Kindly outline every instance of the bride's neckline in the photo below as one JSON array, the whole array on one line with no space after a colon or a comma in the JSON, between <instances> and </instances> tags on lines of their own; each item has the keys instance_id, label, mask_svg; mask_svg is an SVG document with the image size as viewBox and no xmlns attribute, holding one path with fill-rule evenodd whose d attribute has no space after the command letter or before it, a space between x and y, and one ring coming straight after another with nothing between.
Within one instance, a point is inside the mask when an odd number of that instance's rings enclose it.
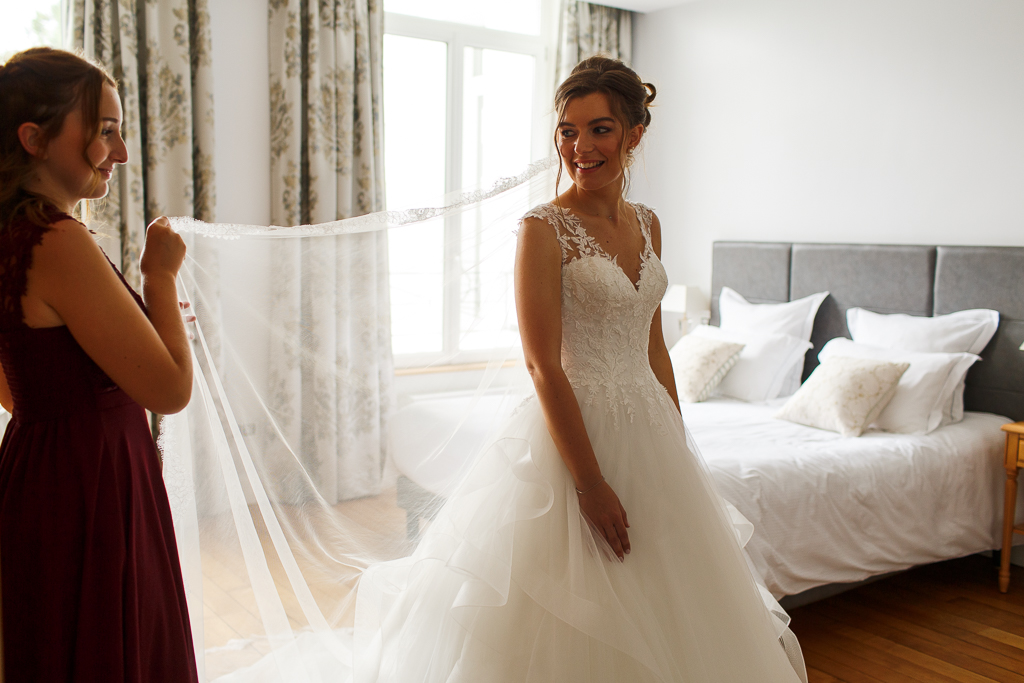
<instances>
[{"instance_id":1,"label":"bride's neckline","mask_svg":"<svg viewBox=\"0 0 1024 683\"><path fill-rule=\"evenodd\" d=\"M571 263L588 258L598 258L608 261L632 286L635 292L639 292L647 264L654 255L650 235L650 230L646 223L639 206L635 203L625 200L628 207L632 208L639 224L643 245L639 253L640 262L637 272L637 278L635 282L617 261L619 254L612 256L601 246L600 242L590 235L584 227L582 217L570 209L564 208L553 202L549 202L549 205L559 210L567 220L574 237L577 242L576 246L577 256L563 263L563 268L568 267ZM583 253L583 245L595 253Z\"/></svg>"}]
</instances>

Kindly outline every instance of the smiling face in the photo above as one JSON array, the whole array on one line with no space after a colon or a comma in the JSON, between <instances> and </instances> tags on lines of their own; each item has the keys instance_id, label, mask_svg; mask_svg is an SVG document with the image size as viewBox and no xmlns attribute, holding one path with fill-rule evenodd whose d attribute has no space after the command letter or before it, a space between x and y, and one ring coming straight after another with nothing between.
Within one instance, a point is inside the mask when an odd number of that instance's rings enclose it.
<instances>
[{"instance_id":1,"label":"smiling face","mask_svg":"<svg viewBox=\"0 0 1024 683\"><path fill-rule=\"evenodd\" d=\"M77 108L68 114L58 134L47 142L44 149L34 155L36 178L30 189L51 199L62 209L69 210L82 199L95 199L105 197L115 164L127 163L127 150L120 133L122 114L120 100L115 89L108 84L104 84L98 107L99 132L85 129L81 108Z\"/></svg>"},{"instance_id":2,"label":"smiling face","mask_svg":"<svg viewBox=\"0 0 1024 683\"><path fill-rule=\"evenodd\" d=\"M584 96L571 99L566 104L559 123L556 137L563 167L578 189L594 191L616 183L621 187L626 152L639 142L643 132L643 125L638 125L627 131L613 112L607 96L599 91Z\"/></svg>"}]
</instances>

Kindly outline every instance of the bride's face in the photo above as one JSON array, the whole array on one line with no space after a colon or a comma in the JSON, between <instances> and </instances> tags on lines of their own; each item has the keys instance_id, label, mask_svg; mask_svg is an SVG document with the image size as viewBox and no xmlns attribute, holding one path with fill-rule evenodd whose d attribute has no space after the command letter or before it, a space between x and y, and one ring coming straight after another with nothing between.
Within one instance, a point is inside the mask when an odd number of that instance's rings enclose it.
<instances>
[{"instance_id":1,"label":"bride's face","mask_svg":"<svg viewBox=\"0 0 1024 683\"><path fill-rule=\"evenodd\" d=\"M626 150L634 146L639 141L643 128L639 125L627 131L613 113L606 94L598 92L570 100L566 105L556 135L563 167L578 188L593 191L614 183L621 183Z\"/></svg>"}]
</instances>

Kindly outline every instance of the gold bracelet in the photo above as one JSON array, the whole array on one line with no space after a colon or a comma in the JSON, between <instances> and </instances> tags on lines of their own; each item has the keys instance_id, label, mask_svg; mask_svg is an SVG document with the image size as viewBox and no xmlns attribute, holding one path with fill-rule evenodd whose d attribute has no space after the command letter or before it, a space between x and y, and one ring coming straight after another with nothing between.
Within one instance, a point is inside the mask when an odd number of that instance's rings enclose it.
<instances>
[{"instance_id":1,"label":"gold bracelet","mask_svg":"<svg viewBox=\"0 0 1024 683\"><path fill-rule=\"evenodd\" d=\"M605 478L602 476L600 480L596 483L590 487L585 490L580 490L579 488L575 488L575 490L578 495L582 495L588 493L601 484L605 482Z\"/></svg>"}]
</instances>

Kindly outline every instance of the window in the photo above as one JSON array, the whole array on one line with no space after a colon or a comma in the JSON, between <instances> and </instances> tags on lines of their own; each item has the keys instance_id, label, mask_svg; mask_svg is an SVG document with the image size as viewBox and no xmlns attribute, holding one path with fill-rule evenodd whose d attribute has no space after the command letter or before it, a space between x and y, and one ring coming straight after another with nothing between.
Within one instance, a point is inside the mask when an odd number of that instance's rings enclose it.
<instances>
[{"instance_id":1,"label":"window","mask_svg":"<svg viewBox=\"0 0 1024 683\"><path fill-rule=\"evenodd\" d=\"M478 0L435 0L429 3L422 0L385 0L385 10L390 13L406 15L509 32L538 36L542 33L544 4L539 0L492 0L485 2Z\"/></svg>"},{"instance_id":2,"label":"window","mask_svg":"<svg viewBox=\"0 0 1024 683\"><path fill-rule=\"evenodd\" d=\"M499 178L520 172L532 161L549 153L550 131L544 118L549 100L543 14L550 0L533 0L509 2L386 0L384 51L384 114L386 197L388 209L437 206L448 192L489 187ZM389 232L393 349L398 366L475 362L493 357L496 349L507 349L518 337L512 302L512 243L507 238L518 216L502 216L500 208L486 206L460 215Z\"/></svg>"},{"instance_id":3,"label":"window","mask_svg":"<svg viewBox=\"0 0 1024 683\"><path fill-rule=\"evenodd\" d=\"M62 47L61 23L62 3L54 0L21 0L17 2L5 2L3 20L0 24L0 62L4 62L17 52L34 46Z\"/></svg>"}]
</instances>

